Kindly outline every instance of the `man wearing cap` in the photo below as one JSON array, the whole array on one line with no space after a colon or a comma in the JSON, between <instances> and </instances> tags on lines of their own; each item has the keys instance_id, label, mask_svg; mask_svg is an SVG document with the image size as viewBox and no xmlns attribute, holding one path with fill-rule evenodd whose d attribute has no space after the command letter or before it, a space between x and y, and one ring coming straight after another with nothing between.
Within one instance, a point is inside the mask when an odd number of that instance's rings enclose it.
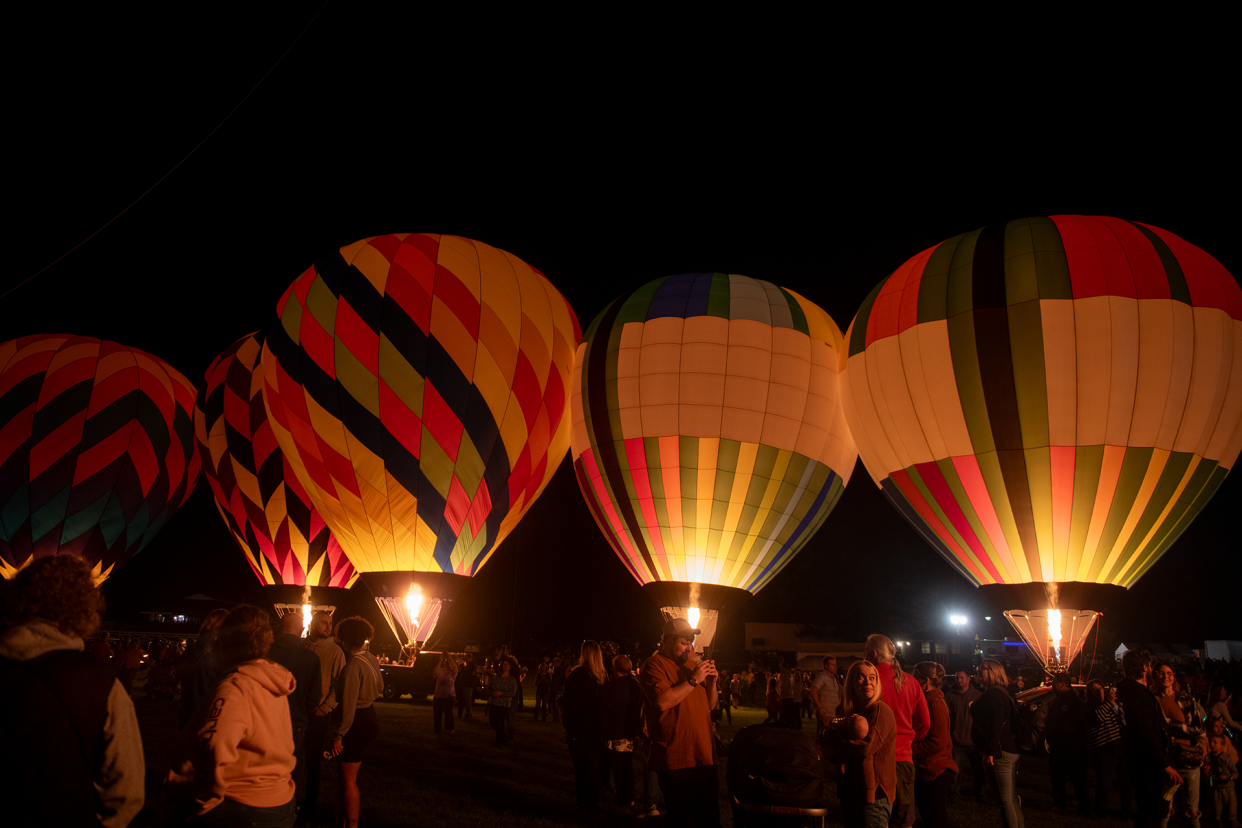
<instances>
[{"instance_id":1,"label":"man wearing cap","mask_svg":"<svg viewBox=\"0 0 1242 828\"><path fill-rule=\"evenodd\" d=\"M720 826L719 788L709 714L717 702L717 672L713 662L695 659L693 650L694 638L701 633L682 618L674 618L663 626L660 649L643 664L641 679L645 699L644 710L647 732L652 745L649 767L655 770L665 797L667 824L671 826Z\"/></svg>"}]
</instances>

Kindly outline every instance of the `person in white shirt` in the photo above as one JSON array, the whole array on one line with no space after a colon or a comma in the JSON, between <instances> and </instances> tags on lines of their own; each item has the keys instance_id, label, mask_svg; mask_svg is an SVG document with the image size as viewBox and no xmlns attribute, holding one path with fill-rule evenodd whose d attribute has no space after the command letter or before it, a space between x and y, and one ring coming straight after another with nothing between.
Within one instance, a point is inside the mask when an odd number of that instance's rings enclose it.
<instances>
[{"instance_id":1,"label":"person in white shirt","mask_svg":"<svg viewBox=\"0 0 1242 828\"><path fill-rule=\"evenodd\" d=\"M823 669L815 678L812 683L811 692L812 701L815 706L821 728L834 718L836 709L840 703L840 685L837 674L837 663L835 657L827 656L823 660Z\"/></svg>"}]
</instances>

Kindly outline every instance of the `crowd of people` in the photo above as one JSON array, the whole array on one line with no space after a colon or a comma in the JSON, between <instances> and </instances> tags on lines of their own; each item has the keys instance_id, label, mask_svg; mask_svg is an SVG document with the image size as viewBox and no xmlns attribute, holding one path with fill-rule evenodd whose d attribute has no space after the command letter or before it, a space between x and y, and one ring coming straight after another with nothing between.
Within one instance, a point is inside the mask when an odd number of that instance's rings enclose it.
<instances>
[{"instance_id":1,"label":"crowd of people","mask_svg":"<svg viewBox=\"0 0 1242 828\"><path fill-rule=\"evenodd\" d=\"M274 630L267 609L245 605L213 611L203 623L198 638L180 652L172 642L158 642L146 654L137 639L121 639L114 648L93 635L99 624L104 601L87 565L73 556L37 558L6 586L5 627L0 637L0 691L7 709L24 711L6 722L4 738L10 746L6 783L23 792L23 805L36 824L126 826L145 805L145 758L131 691L145 654L148 665L147 694L172 698L165 688L181 685L180 734L157 808L161 825L287 826L315 811L323 759L333 759L339 776L337 825L357 826L360 802L356 775L381 726L373 704L384 688L378 661L367 649L375 630L363 617L346 618L334 624L329 613L316 613L303 639L301 617L287 614Z\"/></svg>"},{"instance_id":2,"label":"crowd of people","mask_svg":"<svg viewBox=\"0 0 1242 828\"><path fill-rule=\"evenodd\" d=\"M822 747L825 768L849 826L946 826L950 801L967 793L996 807L997 820L1007 828L1025 825L1016 778L1025 753L1046 751L1054 807L1087 815L1132 814L1137 826L1164 825L1178 813L1192 826L1236 827L1237 724L1228 665L1169 665L1138 648L1124 654L1121 681L1091 680L1081 689L1066 674L1056 674L1036 705L1014 698L1022 684L994 659L947 676L942 664L928 660L903 671L892 640L876 633L842 679L832 656L814 673L784 664L751 664L730 674L693 651L699 631L678 617L665 623L657 651L634 660L611 642L584 641L577 651L544 656L532 667L533 719L563 726L579 809L596 809L605 788L636 818L664 815L667 825L718 826L721 818L717 765L730 751L715 730L740 705L768 709L763 727L792 731ZM187 647L173 641L93 638L104 604L88 567L73 557L37 559L7 585L0 649L0 684L6 704L26 712L3 723L6 739L19 748L8 777L45 824L127 825L143 807L145 763L133 701L135 677L146 663L148 697L172 700L180 687L180 737L159 798L159 818L164 825L292 825L316 812L323 765L329 761L338 776L337 825L356 826L360 812L359 769L383 726L374 704L384 691L381 663L368 647L375 630L367 620L315 613L304 638L300 615L285 615L274 628L267 610L247 605L213 611ZM456 720L472 717L475 692L483 693L498 750L513 742L527 669L503 647L476 664L472 654L435 653L432 727L437 735L452 735Z\"/></svg>"},{"instance_id":3,"label":"crowd of people","mask_svg":"<svg viewBox=\"0 0 1242 828\"><path fill-rule=\"evenodd\" d=\"M1025 822L1016 779L1023 752L1046 749L1054 808L1067 811L1071 786L1077 812L1084 816L1132 815L1137 826L1166 825L1174 814L1181 814L1192 828L1200 828L1205 806L1221 828L1236 827L1237 729L1230 715L1231 696L1223 683L1210 683L1205 694L1207 710L1171 665L1154 663L1149 651L1139 649L1124 654L1124 679L1112 688L1097 680L1087 682L1085 701L1066 673L1053 676L1049 693L1036 710L1023 711L1015 700L1018 684L996 660L984 660L973 674L962 669L950 677L936 661L914 664L912 678L893 666L893 642L877 634L868 639L866 657L849 667L842 703L825 727L825 746L840 763L838 786L847 826L913 825L915 808L928 828L947 825L947 802L961 794L963 772L969 766L974 797L981 803L994 799L1002 826L1020 828ZM1090 791L1089 768L1094 770L1095 792Z\"/></svg>"}]
</instances>

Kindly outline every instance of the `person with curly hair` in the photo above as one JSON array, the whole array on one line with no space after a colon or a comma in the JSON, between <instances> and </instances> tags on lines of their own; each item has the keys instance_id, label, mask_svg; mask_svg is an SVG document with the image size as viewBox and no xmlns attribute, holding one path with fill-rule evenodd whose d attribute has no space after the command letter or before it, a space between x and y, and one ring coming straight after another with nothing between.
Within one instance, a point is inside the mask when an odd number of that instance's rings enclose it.
<instances>
[{"instance_id":1,"label":"person with curly hair","mask_svg":"<svg viewBox=\"0 0 1242 828\"><path fill-rule=\"evenodd\" d=\"M0 721L6 752L5 788L20 793L23 809L44 824L100 824L112 828L126 826L143 808L145 763L142 742L132 700L107 664L98 664L84 650L84 640L99 626L104 599L94 583L89 565L74 556L51 556L34 560L6 584L6 628L0 635L0 706L11 714Z\"/></svg>"},{"instance_id":2,"label":"person with curly hair","mask_svg":"<svg viewBox=\"0 0 1242 828\"><path fill-rule=\"evenodd\" d=\"M222 677L217 686L202 702L183 731L165 782L161 811L166 824L249 826L253 824L291 825L296 815L295 786L292 776L295 767L294 740L287 697L294 691L297 682L287 668L268 659L273 633L267 611L255 606L239 605L224 620L217 632L214 656Z\"/></svg>"},{"instance_id":3,"label":"person with curly hair","mask_svg":"<svg viewBox=\"0 0 1242 828\"><path fill-rule=\"evenodd\" d=\"M340 676L337 696L340 701L334 721L330 753L338 762L341 795L338 799L338 825L354 828L358 825L360 809L360 793L357 782L359 769L369 747L379 734L379 724L373 701L382 696L384 683L377 659L368 650L369 641L374 635L374 627L362 617L355 616L338 622L336 629L336 639L347 654L347 663Z\"/></svg>"}]
</instances>

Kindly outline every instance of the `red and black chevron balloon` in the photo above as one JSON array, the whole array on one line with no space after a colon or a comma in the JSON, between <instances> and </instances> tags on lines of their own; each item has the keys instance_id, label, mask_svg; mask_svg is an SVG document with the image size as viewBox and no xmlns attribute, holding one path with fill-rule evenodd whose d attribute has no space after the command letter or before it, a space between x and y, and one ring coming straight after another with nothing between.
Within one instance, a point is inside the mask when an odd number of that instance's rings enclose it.
<instances>
[{"instance_id":1,"label":"red and black chevron balloon","mask_svg":"<svg viewBox=\"0 0 1242 828\"><path fill-rule=\"evenodd\" d=\"M93 565L96 581L101 581L149 543L192 493L201 466L193 434L194 386L180 373L156 356L116 343L83 336L34 335L0 343L0 573L9 578L32 558L60 554L77 555Z\"/></svg>"},{"instance_id":2,"label":"red and black chevron balloon","mask_svg":"<svg viewBox=\"0 0 1242 828\"><path fill-rule=\"evenodd\" d=\"M194 425L205 474L220 512L255 574L264 585L280 585L349 587L356 578L354 569L293 473L273 434L261 393L263 376L258 370L264 336L260 333L241 338L216 358L209 367L195 400Z\"/></svg>"}]
</instances>

